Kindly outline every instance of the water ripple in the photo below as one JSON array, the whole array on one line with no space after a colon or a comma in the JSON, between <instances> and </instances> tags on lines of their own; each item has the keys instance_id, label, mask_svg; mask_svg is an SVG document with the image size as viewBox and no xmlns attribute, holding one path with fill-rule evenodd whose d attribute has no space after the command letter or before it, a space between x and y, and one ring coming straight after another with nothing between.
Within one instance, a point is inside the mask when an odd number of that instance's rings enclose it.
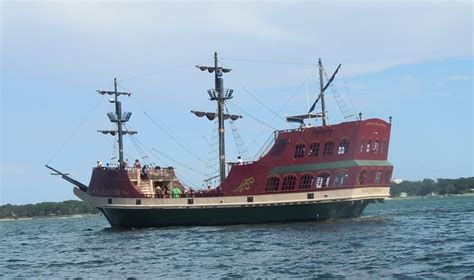
<instances>
[{"instance_id":1,"label":"water ripple","mask_svg":"<svg viewBox=\"0 0 474 280\"><path fill-rule=\"evenodd\" d=\"M0 261L0 278L70 278L125 278L129 279L150 278L321 278L336 279L387 278L398 279L447 278L472 279L474 268L474 217L474 197L450 197L446 198L394 200L381 204L369 205L362 218L314 222L225 226L221 227L175 227L123 230L111 229L103 216L87 216L68 219L36 219L25 221L4 221L0 228L2 239L2 257Z\"/></svg>"}]
</instances>

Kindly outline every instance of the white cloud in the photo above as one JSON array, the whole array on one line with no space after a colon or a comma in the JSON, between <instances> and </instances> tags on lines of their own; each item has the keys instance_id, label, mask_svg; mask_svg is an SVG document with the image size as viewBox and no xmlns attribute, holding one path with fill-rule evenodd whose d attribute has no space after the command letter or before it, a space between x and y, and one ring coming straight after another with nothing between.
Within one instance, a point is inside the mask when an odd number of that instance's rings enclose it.
<instances>
[{"instance_id":1,"label":"white cloud","mask_svg":"<svg viewBox=\"0 0 474 280\"><path fill-rule=\"evenodd\" d=\"M352 1L331 3L327 2L222 2L138 2L62 2L6 4L4 10L5 17L2 21L6 27L6 35L9 39L17 28L28 33L22 26L36 25L44 27L44 40L74 40L74 44L81 44L86 56L119 56L128 66L135 62L168 65L177 57L187 57L199 59L217 49L232 57L263 58L278 60L292 60L310 63L322 56L329 65L343 62L348 75L372 73L396 65L449 57L472 56L472 2L439 2L435 3L417 2L395 2L385 3Z\"/></svg>"}]
</instances>

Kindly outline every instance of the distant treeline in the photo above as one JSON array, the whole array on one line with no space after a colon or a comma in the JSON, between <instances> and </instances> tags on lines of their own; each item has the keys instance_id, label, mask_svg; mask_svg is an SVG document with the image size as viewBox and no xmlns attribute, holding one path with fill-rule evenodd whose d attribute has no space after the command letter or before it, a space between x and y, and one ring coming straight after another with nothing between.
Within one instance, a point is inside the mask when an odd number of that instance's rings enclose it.
<instances>
[{"instance_id":1,"label":"distant treeline","mask_svg":"<svg viewBox=\"0 0 474 280\"><path fill-rule=\"evenodd\" d=\"M462 177L458 179L438 179L435 181L431 179L425 179L421 181L403 181L400 183L392 183L390 192L393 197L399 196L403 192L410 196L426 196L434 193L440 195L462 194L471 193L471 189L474 189L474 177L464 178Z\"/></svg>"},{"instance_id":2,"label":"distant treeline","mask_svg":"<svg viewBox=\"0 0 474 280\"><path fill-rule=\"evenodd\" d=\"M18 205L7 204L0 206L0 219L9 218L22 218L26 217L49 216L69 215L86 214L95 214L100 212L97 209L92 207L87 203L82 201L68 200L69 201L57 202L46 202L34 204Z\"/></svg>"},{"instance_id":3,"label":"distant treeline","mask_svg":"<svg viewBox=\"0 0 474 280\"><path fill-rule=\"evenodd\" d=\"M22 218L27 217L50 216L88 214L96 214L100 212L97 209L82 201L70 200L61 202L46 202L34 204L18 205L7 204L0 206L0 219L9 218ZM435 181L431 179L425 179L421 181L403 181L400 183L392 183L390 191L391 196L397 197L403 192L410 196L426 196L434 193L440 195L461 194L472 193L471 189L474 189L474 176L469 178L449 179L438 179Z\"/></svg>"}]
</instances>

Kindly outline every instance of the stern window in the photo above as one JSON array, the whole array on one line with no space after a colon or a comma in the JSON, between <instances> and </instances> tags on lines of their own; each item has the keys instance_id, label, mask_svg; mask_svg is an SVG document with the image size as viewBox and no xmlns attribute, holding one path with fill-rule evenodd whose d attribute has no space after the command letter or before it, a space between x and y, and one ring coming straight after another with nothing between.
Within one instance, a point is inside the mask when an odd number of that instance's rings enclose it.
<instances>
[{"instance_id":1,"label":"stern window","mask_svg":"<svg viewBox=\"0 0 474 280\"><path fill-rule=\"evenodd\" d=\"M296 144L294 156L296 158L302 158L304 156L305 146L304 144L298 144L297 146Z\"/></svg>"},{"instance_id":2,"label":"stern window","mask_svg":"<svg viewBox=\"0 0 474 280\"><path fill-rule=\"evenodd\" d=\"M340 171L335 174L334 182L334 186L339 187L339 186L343 186L347 185L348 179L348 175L346 171Z\"/></svg>"},{"instance_id":3,"label":"stern window","mask_svg":"<svg viewBox=\"0 0 474 280\"><path fill-rule=\"evenodd\" d=\"M265 190L268 191L277 191L280 183L280 178L278 177L269 177L267 181L267 185Z\"/></svg>"},{"instance_id":4,"label":"stern window","mask_svg":"<svg viewBox=\"0 0 474 280\"><path fill-rule=\"evenodd\" d=\"M372 140L368 140L366 148L366 152L369 153L370 151L371 146L372 144Z\"/></svg>"},{"instance_id":5,"label":"stern window","mask_svg":"<svg viewBox=\"0 0 474 280\"><path fill-rule=\"evenodd\" d=\"M316 187L319 188L325 188L329 186L330 178L331 177L329 173L321 173L323 174L319 174L316 180Z\"/></svg>"},{"instance_id":6,"label":"stern window","mask_svg":"<svg viewBox=\"0 0 474 280\"><path fill-rule=\"evenodd\" d=\"M308 155L311 156L317 156L319 155L320 143L311 143L310 146L310 150Z\"/></svg>"},{"instance_id":7,"label":"stern window","mask_svg":"<svg viewBox=\"0 0 474 280\"><path fill-rule=\"evenodd\" d=\"M283 181L282 190L293 190L295 188L296 180L296 176L292 175L288 176L286 176Z\"/></svg>"},{"instance_id":8,"label":"stern window","mask_svg":"<svg viewBox=\"0 0 474 280\"><path fill-rule=\"evenodd\" d=\"M349 151L349 144L350 144L349 140L345 139L340 142L338 150L338 154L347 154Z\"/></svg>"},{"instance_id":9,"label":"stern window","mask_svg":"<svg viewBox=\"0 0 474 280\"><path fill-rule=\"evenodd\" d=\"M333 153L334 146L334 142L330 141L327 141L324 145L323 155L332 155Z\"/></svg>"},{"instance_id":10,"label":"stern window","mask_svg":"<svg viewBox=\"0 0 474 280\"><path fill-rule=\"evenodd\" d=\"M361 154L364 150L365 146L365 141L363 140L361 140L360 149L359 153L360 152Z\"/></svg>"},{"instance_id":11,"label":"stern window","mask_svg":"<svg viewBox=\"0 0 474 280\"><path fill-rule=\"evenodd\" d=\"M313 176L308 174L301 176L299 186L300 189L310 189L312 184L313 178Z\"/></svg>"},{"instance_id":12,"label":"stern window","mask_svg":"<svg viewBox=\"0 0 474 280\"><path fill-rule=\"evenodd\" d=\"M375 141L373 148L373 152L376 153L379 151L379 141Z\"/></svg>"}]
</instances>

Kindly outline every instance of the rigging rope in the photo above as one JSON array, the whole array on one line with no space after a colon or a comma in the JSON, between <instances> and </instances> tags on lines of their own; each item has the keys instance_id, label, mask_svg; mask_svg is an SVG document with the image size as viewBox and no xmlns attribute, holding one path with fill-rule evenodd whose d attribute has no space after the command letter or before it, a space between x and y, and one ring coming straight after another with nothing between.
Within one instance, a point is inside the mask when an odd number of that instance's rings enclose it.
<instances>
[{"instance_id":1,"label":"rigging rope","mask_svg":"<svg viewBox=\"0 0 474 280\"><path fill-rule=\"evenodd\" d=\"M270 108L263 102L259 99L247 89L248 88L243 87L244 92L245 92L255 99L256 101L269 111L274 114L275 117L278 118L283 119L281 120L286 121L286 119L281 116Z\"/></svg>"},{"instance_id":2,"label":"rigging rope","mask_svg":"<svg viewBox=\"0 0 474 280\"><path fill-rule=\"evenodd\" d=\"M297 62L287 61L282 61L262 60L249 59L229 58L222 58L221 56L221 60L237 61L246 62L257 63L276 64L287 64L299 65L316 66L316 64L314 63Z\"/></svg>"},{"instance_id":3,"label":"rigging rope","mask_svg":"<svg viewBox=\"0 0 474 280\"><path fill-rule=\"evenodd\" d=\"M249 159L247 155L248 151L246 146L239 132L238 131L237 127L232 119L229 119L229 122L234 140L240 157L244 160L248 160ZM226 112L226 113L230 115L230 113L225 103L224 104Z\"/></svg>"},{"instance_id":4,"label":"rigging rope","mask_svg":"<svg viewBox=\"0 0 474 280\"><path fill-rule=\"evenodd\" d=\"M352 110L352 112L356 112L353 102L349 89L348 84L345 77L344 72L341 73L341 74L345 90L349 100Z\"/></svg>"},{"instance_id":5,"label":"rigging rope","mask_svg":"<svg viewBox=\"0 0 474 280\"><path fill-rule=\"evenodd\" d=\"M129 135L129 137L134 139L134 142L136 142L136 145L141 145L143 148L145 150L156 159L164 164L164 165L161 166L169 166L166 162L161 159L158 155L153 152L155 152L177 164L202 176L204 174L203 173L180 162L168 156L162 152L151 146L151 150L147 148L147 147L139 138L134 135ZM187 179L180 173L178 176L178 172L175 171L176 174L183 182L186 181L188 185L192 185L196 187L198 186ZM156 164L152 164L155 165L156 167Z\"/></svg>"},{"instance_id":6,"label":"rigging rope","mask_svg":"<svg viewBox=\"0 0 474 280\"><path fill-rule=\"evenodd\" d=\"M118 145L118 140L114 140L112 147L112 151L111 160L113 160L117 158ZM113 138L115 139L119 138L117 137L119 136L115 137Z\"/></svg>"},{"instance_id":7,"label":"rigging rope","mask_svg":"<svg viewBox=\"0 0 474 280\"><path fill-rule=\"evenodd\" d=\"M271 128L273 130L277 130L277 129L266 123L260 120L244 110L240 107L232 102L228 101L228 105L229 104L234 107L239 111L243 112L246 116L247 115L256 121L267 127Z\"/></svg>"},{"instance_id":8,"label":"rigging rope","mask_svg":"<svg viewBox=\"0 0 474 280\"><path fill-rule=\"evenodd\" d=\"M154 124L169 137L177 144L194 157L198 160L205 164L207 163L198 156L190 149L185 146L180 142L173 136L170 134L154 120L145 112L144 113L150 120L153 124Z\"/></svg>"},{"instance_id":9,"label":"rigging rope","mask_svg":"<svg viewBox=\"0 0 474 280\"><path fill-rule=\"evenodd\" d=\"M152 146L150 151L139 138L133 135L128 135L132 138L135 138L135 140L139 145L143 146L144 149L156 159L160 162L163 163L161 166L170 166L153 152L154 151L155 151L163 156L176 163L184 167L201 175L202 175L202 172L200 172L185 165L175 160L163 153L153 147ZM175 173L177 177L186 184L189 185L193 185L194 187L198 187L198 186L190 181L184 176L179 172L175 169ZM155 166L157 165L153 163L154 167Z\"/></svg>"},{"instance_id":10,"label":"rigging rope","mask_svg":"<svg viewBox=\"0 0 474 280\"><path fill-rule=\"evenodd\" d=\"M144 151L145 149L149 154L154 155L156 159L160 160L160 157L159 157L155 154L152 152L154 151L158 153L164 157L170 160L175 163L184 167L201 175L205 174L195 169L190 167L185 164L178 161L168 156L162 152L153 147L151 147L151 151L137 136L133 135L129 135L130 138L133 139L136 144L141 146L143 148L140 148L141 152L141 153L145 154ZM145 156L144 158L148 157L149 156ZM128 126L128 127L132 128L129 126Z\"/></svg>"},{"instance_id":11,"label":"rigging rope","mask_svg":"<svg viewBox=\"0 0 474 280\"><path fill-rule=\"evenodd\" d=\"M299 89L303 87L303 85L306 85L306 79L304 83L300 84L292 95L291 95L277 112L277 116L282 112L294 97L299 93ZM255 143L258 147L260 145L255 141L267 130L263 129L251 140L250 144L251 143ZM270 125L277 117L275 116L270 120ZM279 129L276 129L272 128L273 132L274 131ZM308 75L308 76L309 77L311 74Z\"/></svg>"},{"instance_id":12,"label":"rigging rope","mask_svg":"<svg viewBox=\"0 0 474 280\"><path fill-rule=\"evenodd\" d=\"M86 115L86 116L75 129L71 135L66 139L58 149L57 151L53 153L53 154L47 163L48 164L50 164L58 154L60 152L61 152L65 145L74 137L77 132L85 123L90 118L92 113L97 109L102 102L102 100L99 100L93 107Z\"/></svg>"},{"instance_id":13,"label":"rigging rope","mask_svg":"<svg viewBox=\"0 0 474 280\"><path fill-rule=\"evenodd\" d=\"M193 168L168 156L162 152L153 147L151 147L152 150L158 153L162 156L175 163L185 168L198 174L202 176L204 176L204 173Z\"/></svg>"},{"instance_id":14,"label":"rigging rope","mask_svg":"<svg viewBox=\"0 0 474 280\"><path fill-rule=\"evenodd\" d=\"M345 119L352 118L355 120L355 114L348 108L343 99L334 86L334 83L331 83L329 87L331 90L332 94L335 99L338 106L341 112L342 117ZM328 76L324 68L323 67L323 72L326 79L327 80L328 80Z\"/></svg>"},{"instance_id":15,"label":"rigging rope","mask_svg":"<svg viewBox=\"0 0 474 280\"><path fill-rule=\"evenodd\" d=\"M164 133L173 141L182 148L198 160L203 163L206 164L206 162L197 155L189 148L185 146L182 142L178 141L177 137L176 137L171 134L164 128L162 124L160 124L155 120L144 110L144 106L133 96L135 95L131 95L132 100L134 100L138 105L141 109L145 116L156 126ZM126 88L125 89L122 85L118 84L118 86L125 90L129 92Z\"/></svg>"},{"instance_id":16,"label":"rigging rope","mask_svg":"<svg viewBox=\"0 0 474 280\"><path fill-rule=\"evenodd\" d=\"M208 158L206 166L206 171L204 177L204 182L208 178L214 176L214 175L219 173L219 166L218 168L219 162L215 159L218 159L218 139L217 141L218 135L217 136L218 121L216 117L213 122L213 130L211 135L211 141L209 141L203 136L209 147Z\"/></svg>"},{"instance_id":17,"label":"rigging rope","mask_svg":"<svg viewBox=\"0 0 474 280\"><path fill-rule=\"evenodd\" d=\"M192 64L189 63L176 66L159 70L155 72L151 72L149 73L131 77L118 81L119 83L144 78L151 76L156 75L167 72L183 68L188 67L193 67L197 64L199 64L205 61L209 61L211 59L204 59Z\"/></svg>"}]
</instances>

